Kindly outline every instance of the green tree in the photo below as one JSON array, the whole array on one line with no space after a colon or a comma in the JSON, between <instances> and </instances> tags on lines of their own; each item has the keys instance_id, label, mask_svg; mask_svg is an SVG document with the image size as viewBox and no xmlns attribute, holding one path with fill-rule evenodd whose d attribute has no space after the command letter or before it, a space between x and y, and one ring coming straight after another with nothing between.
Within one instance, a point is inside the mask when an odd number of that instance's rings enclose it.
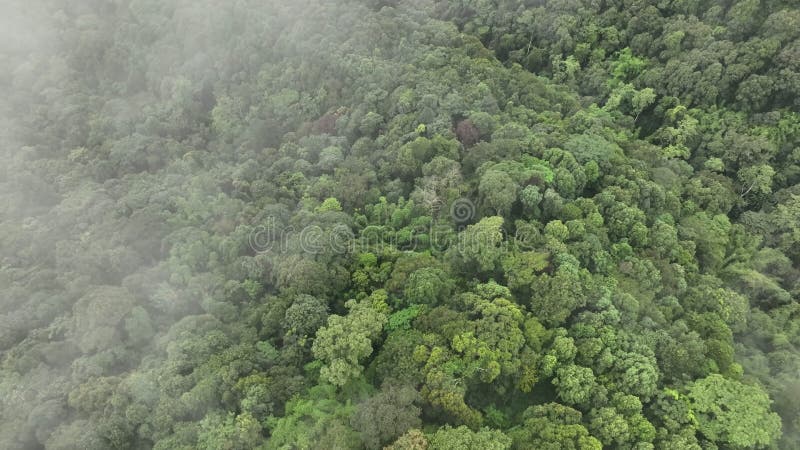
<instances>
[{"instance_id":1,"label":"green tree","mask_svg":"<svg viewBox=\"0 0 800 450\"><path fill-rule=\"evenodd\" d=\"M324 200L316 209L317 212L338 211L342 211L342 207L340 203L337 199L333 197L329 197Z\"/></svg>"},{"instance_id":2,"label":"green tree","mask_svg":"<svg viewBox=\"0 0 800 450\"><path fill-rule=\"evenodd\" d=\"M511 439L500 431L487 428L483 428L477 431L473 431L463 425L456 428L445 425L430 436L428 450L469 450L473 449L500 450L506 450L510 448L511 444Z\"/></svg>"},{"instance_id":3,"label":"green tree","mask_svg":"<svg viewBox=\"0 0 800 450\"><path fill-rule=\"evenodd\" d=\"M376 394L357 406L351 420L353 427L360 432L361 438L367 449L379 449L398 438L409 430L420 427L422 423L420 419L421 410L416 404L420 399L419 394L413 387L387 384Z\"/></svg>"},{"instance_id":4,"label":"green tree","mask_svg":"<svg viewBox=\"0 0 800 450\"><path fill-rule=\"evenodd\" d=\"M387 450L427 450L429 444L426 436L418 429L412 429L398 438L395 442L383 448Z\"/></svg>"},{"instance_id":5,"label":"green tree","mask_svg":"<svg viewBox=\"0 0 800 450\"><path fill-rule=\"evenodd\" d=\"M321 376L333 384L341 387L360 375L363 370L360 361L371 354L373 350L372 342L379 337L387 318L385 314L374 309L368 299L358 302L351 300L344 305L350 310L346 316L331 315L328 319L327 325L319 329L312 348L314 356L326 363L321 370Z\"/></svg>"},{"instance_id":6,"label":"green tree","mask_svg":"<svg viewBox=\"0 0 800 450\"><path fill-rule=\"evenodd\" d=\"M295 297L291 305L286 309L284 326L288 333L301 337L311 335L324 325L328 316L328 306L324 300L305 294L300 294Z\"/></svg>"},{"instance_id":7,"label":"green tree","mask_svg":"<svg viewBox=\"0 0 800 450\"><path fill-rule=\"evenodd\" d=\"M737 449L766 447L774 443L780 435L781 425L779 416L770 410L771 401L761 387L748 385L729 379L717 374L712 374L691 384L688 393L692 409L697 420L699 431L711 441Z\"/></svg>"},{"instance_id":8,"label":"green tree","mask_svg":"<svg viewBox=\"0 0 800 450\"><path fill-rule=\"evenodd\" d=\"M247 413L236 415L230 413L226 416L208 416L200 423L201 429L198 436L198 448L205 450L219 449L230 450L248 450L262 447L264 440L261 434L261 426L254 418Z\"/></svg>"},{"instance_id":9,"label":"green tree","mask_svg":"<svg viewBox=\"0 0 800 450\"><path fill-rule=\"evenodd\" d=\"M503 217L493 216L481 219L477 224L470 225L459 234L457 244L449 250L463 270L469 270L473 267L482 272L493 272L496 267L503 252L502 244L504 239L502 227L504 222Z\"/></svg>"},{"instance_id":10,"label":"green tree","mask_svg":"<svg viewBox=\"0 0 800 450\"><path fill-rule=\"evenodd\" d=\"M480 178L479 191L484 203L498 215L505 215L509 213L513 204L517 199L517 192L519 187L507 173L497 170L489 170Z\"/></svg>"},{"instance_id":11,"label":"green tree","mask_svg":"<svg viewBox=\"0 0 800 450\"><path fill-rule=\"evenodd\" d=\"M603 446L595 437L591 436L582 423L582 414L575 409L555 403L549 403L530 407L523 414L521 424L511 429L508 434L513 440L513 449L526 450L600 450Z\"/></svg>"},{"instance_id":12,"label":"green tree","mask_svg":"<svg viewBox=\"0 0 800 450\"><path fill-rule=\"evenodd\" d=\"M302 450L311 450L323 446L327 448L354 448L359 446L360 442L357 432L349 427L349 419L354 411L354 406L342 403L335 397L335 387L331 385L319 385L310 389L307 396L294 398L287 403L284 417L272 417L267 420L267 425L270 430L271 435L266 447L268 449L296 448Z\"/></svg>"},{"instance_id":13,"label":"green tree","mask_svg":"<svg viewBox=\"0 0 800 450\"><path fill-rule=\"evenodd\" d=\"M415 271L408 277L404 291L404 297L406 302L410 304L422 304L434 306L448 298L453 288L453 283L448 274L439 268L425 267Z\"/></svg>"},{"instance_id":14,"label":"green tree","mask_svg":"<svg viewBox=\"0 0 800 450\"><path fill-rule=\"evenodd\" d=\"M588 405L596 386L595 376L590 368L569 364L557 370L556 375L552 382L556 387L558 397L566 403L573 405Z\"/></svg>"}]
</instances>

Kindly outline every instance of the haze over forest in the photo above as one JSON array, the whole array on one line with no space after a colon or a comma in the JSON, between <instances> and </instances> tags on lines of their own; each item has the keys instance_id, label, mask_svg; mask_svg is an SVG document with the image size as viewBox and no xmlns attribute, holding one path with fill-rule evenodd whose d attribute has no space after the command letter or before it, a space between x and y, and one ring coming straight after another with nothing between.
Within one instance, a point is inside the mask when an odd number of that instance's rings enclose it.
<instances>
[{"instance_id":1,"label":"haze over forest","mask_svg":"<svg viewBox=\"0 0 800 450\"><path fill-rule=\"evenodd\" d=\"M795 450L800 448L800 5L792 0L3 0L0 9L0 450L204 449L575 450Z\"/></svg>"}]
</instances>

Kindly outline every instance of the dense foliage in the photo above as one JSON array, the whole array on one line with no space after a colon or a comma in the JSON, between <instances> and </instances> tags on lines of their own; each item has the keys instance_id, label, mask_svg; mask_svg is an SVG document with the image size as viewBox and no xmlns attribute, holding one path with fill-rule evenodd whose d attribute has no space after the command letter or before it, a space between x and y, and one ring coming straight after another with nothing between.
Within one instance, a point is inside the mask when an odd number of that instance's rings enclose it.
<instances>
[{"instance_id":1,"label":"dense foliage","mask_svg":"<svg viewBox=\"0 0 800 450\"><path fill-rule=\"evenodd\" d=\"M361 0L322 1L232 0L10 0L0 61L2 169L0 173L0 449L581 449L796 449L800 444L800 8L790 0Z\"/></svg>"}]
</instances>

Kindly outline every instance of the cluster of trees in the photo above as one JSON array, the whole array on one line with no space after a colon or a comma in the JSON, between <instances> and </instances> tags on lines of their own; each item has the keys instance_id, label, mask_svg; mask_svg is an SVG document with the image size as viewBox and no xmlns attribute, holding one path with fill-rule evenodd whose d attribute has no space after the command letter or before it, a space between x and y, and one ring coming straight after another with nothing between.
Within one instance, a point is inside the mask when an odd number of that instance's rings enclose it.
<instances>
[{"instance_id":1,"label":"cluster of trees","mask_svg":"<svg viewBox=\"0 0 800 450\"><path fill-rule=\"evenodd\" d=\"M44 30L0 54L9 69L0 76L0 110L6 122L0 179L0 447L11 449L498 449L794 449L800 441L800 8L782 0L604 1L513 0L381 1L39 0L20 23Z\"/></svg>"}]
</instances>

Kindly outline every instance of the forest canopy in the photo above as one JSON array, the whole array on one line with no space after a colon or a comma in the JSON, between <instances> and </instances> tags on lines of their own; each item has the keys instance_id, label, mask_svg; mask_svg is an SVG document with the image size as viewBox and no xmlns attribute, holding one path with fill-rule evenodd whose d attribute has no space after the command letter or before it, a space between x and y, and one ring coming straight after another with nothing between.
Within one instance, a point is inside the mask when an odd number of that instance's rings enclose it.
<instances>
[{"instance_id":1,"label":"forest canopy","mask_svg":"<svg viewBox=\"0 0 800 450\"><path fill-rule=\"evenodd\" d=\"M790 0L305 0L294 2L271 0L8 0L0 10L0 201L0 449L115 449L670 450L797 449L800 445L800 6Z\"/></svg>"}]
</instances>

